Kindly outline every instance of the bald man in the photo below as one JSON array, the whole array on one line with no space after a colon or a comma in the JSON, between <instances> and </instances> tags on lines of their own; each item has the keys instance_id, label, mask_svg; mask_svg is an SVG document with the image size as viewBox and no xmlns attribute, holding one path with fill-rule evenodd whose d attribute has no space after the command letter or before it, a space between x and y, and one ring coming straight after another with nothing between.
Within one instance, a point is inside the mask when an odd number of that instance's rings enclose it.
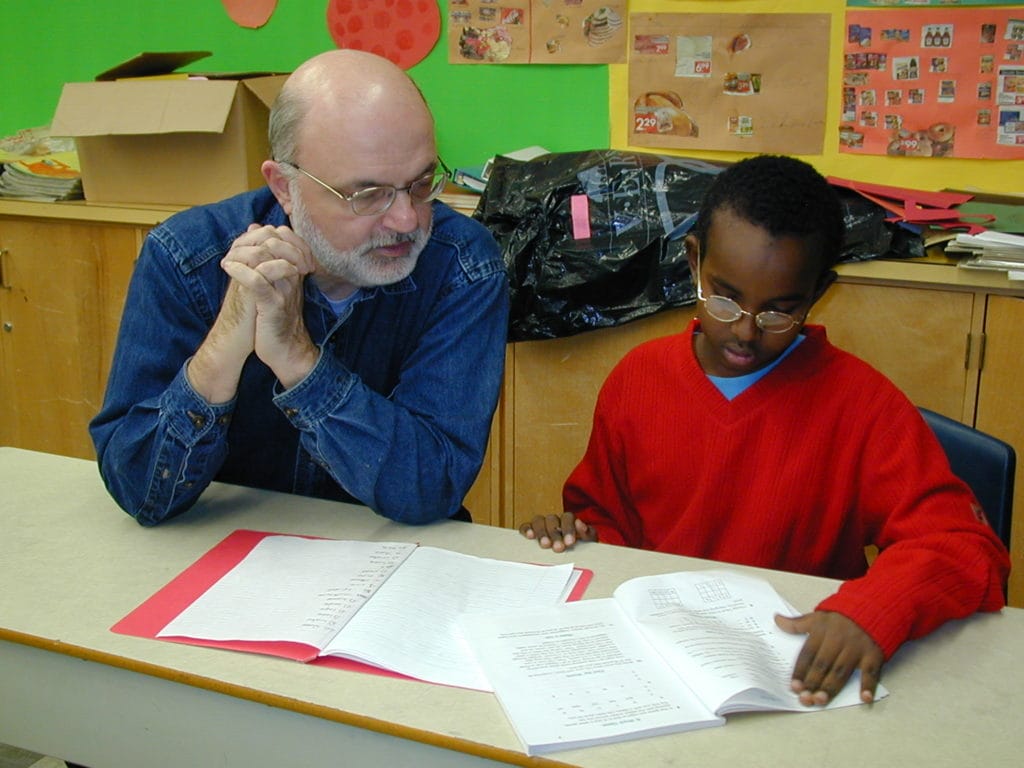
<instances>
[{"instance_id":1,"label":"bald man","mask_svg":"<svg viewBox=\"0 0 1024 768\"><path fill-rule=\"evenodd\" d=\"M212 480L364 504L391 520L417 524L467 514L461 504L481 465L502 375L508 307L507 275L497 247L485 228L436 200L448 177L436 149L433 118L419 90L404 72L385 59L355 50L334 50L307 61L289 77L270 113L271 158L261 164L266 187L175 215L148 234L130 284L103 407L90 426L103 479L117 503L143 525L153 525L192 508Z\"/></svg>"}]
</instances>

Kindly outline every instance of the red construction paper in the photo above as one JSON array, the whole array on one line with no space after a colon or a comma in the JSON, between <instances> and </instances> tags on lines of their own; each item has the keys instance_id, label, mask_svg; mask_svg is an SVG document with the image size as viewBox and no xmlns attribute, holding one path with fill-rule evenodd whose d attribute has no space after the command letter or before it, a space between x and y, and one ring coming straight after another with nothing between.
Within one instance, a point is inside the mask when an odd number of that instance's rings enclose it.
<instances>
[{"instance_id":1,"label":"red construction paper","mask_svg":"<svg viewBox=\"0 0 1024 768\"><path fill-rule=\"evenodd\" d=\"M409 69L427 56L439 39L441 26L439 8L436 0L396 0L392 3L385 3L380 0L330 0L326 14L328 31L339 48L367 51L387 58L404 69Z\"/></svg>"},{"instance_id":2,"label":"red construction paper","mask_svg":"<svg viewBox=\"0 0 1024 768\"><path fill-rule=\"evenodd\" d=\"M235 23L243 27L255 29L265 25L276 9L277 0L221 0L222 4L230 17Z\"/></svg>"}]
</instances>

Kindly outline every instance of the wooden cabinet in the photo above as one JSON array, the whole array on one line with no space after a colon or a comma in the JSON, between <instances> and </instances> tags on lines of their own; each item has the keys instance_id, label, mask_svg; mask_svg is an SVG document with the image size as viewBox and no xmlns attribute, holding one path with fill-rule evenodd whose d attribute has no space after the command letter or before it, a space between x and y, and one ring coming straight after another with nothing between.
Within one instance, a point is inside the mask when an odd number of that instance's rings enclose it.
<instances>
[{"instance_id":1,"label":"wooden cabinet","mask_svg":"<svg viewBox=\"0 0 1024 768\"><path fill-rule=\"evenodd\" d=\"M1017 455L1014 502L1014 519L1011 531L1011 557L1013 565L1010 582L1009 601L1011 605L1024 608L1024 415L1021 378L1024 370L1024 299L1020 296L992 295L987 297L987 306L985 315L983 363L978 394L975 426L1015 446Z\"/></svg>"},{"instance_id":2,"label":"wooden cabinet","mask_svg":"<svg viewBox=\"0 0 1024 768\"><path fill-rule=\"evenodd\" d=\"M507 458L503 524L514 528L538 514L561 513L561 485L582 456L590 435L593 410L600 387L612 368L629 350L649 339L682 331L693 315L692 307L668 311L618 327L589 332L562 339L518 343L511 345L511 369L507 371L505 395L507 404L505 453Z\"/></svg>"},{"instance_id":3,"label":"wooden cabinet","mask_svg":"<svg viewBox=\"0 0 1024 768\"><path fill-rule=\"evenodd\" d=\"M984 296L979 299L972 293L871 284L839 283L833 285L811 312L808 321L824 324L833 343L867 361L887 375L913 402L958 420L971 421L976 370L967 366L976 312L983 312Z\"/></svg>"},{"instance_id":4,"label":"wooden cabinet","mask_svg":"<svg viewBox=\"0 0 1024 768\"><path fill-rule=\"evenodd\" d=\"M145 229L132 224L0 215L0 426L0 444L87 458L94 456L86 425L100 406L127 284Z\"/></svg>"}]
</instances>

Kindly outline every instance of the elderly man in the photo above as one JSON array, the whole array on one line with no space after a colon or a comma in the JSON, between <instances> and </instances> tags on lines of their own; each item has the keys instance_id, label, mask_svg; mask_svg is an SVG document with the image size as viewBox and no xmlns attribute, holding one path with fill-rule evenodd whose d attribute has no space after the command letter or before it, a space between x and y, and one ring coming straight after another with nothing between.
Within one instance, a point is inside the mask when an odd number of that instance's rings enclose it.
<instances>
[{"instance_id":1,"label":"elderly man","mask_svg":"<svg viewBox=\"0 0 1024 768\"><path fill-rule=\"evenodd\" d=\"M388 519L419 524L460 515L462 501L481 465L501 379L508 308L507 281L499 251L485 228L435 200L448 178L436 149L433 118L414 82L387 60L355 50L334 50L307 61L289 77L270 115L271 160L263 162L264 188L175 215L148 235L131 282L103 407L90 426L103 479L116 501L142 525L152 525L189 509L213 480L319 497L362 502Z\"/></svg>"}]
</instances>

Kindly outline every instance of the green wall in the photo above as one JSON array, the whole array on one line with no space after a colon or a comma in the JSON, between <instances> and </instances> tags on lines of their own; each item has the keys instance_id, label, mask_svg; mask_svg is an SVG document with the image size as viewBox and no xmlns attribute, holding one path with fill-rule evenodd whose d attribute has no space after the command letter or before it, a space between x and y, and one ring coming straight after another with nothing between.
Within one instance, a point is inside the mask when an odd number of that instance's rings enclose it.
<instances>
[{"instance_id":1,"label":"green wall","mask_svg":"<svg viewBox=\"0 0 1024 768\"><path fill-rule=\"evenodd\" d=\"M281 0L267 25L257 30L242 29L229 19L219 0L0 0L4 34L0 50L0 136L50 122L64 82L87 80L112 65L144 51L179 50L211 50L213 54L192 67L218 71L290 70L312 54L335 47L324 22L328 0ZM437 121L440 153L450 165L476 164L493 154L536 144L558 152L609 146L608 79L606 66L555 66L545 65L469 66L448 64L444 36L428 57L411 71L433 108ZM439 0L443 23L447 0Z\"/></svg>"}]
</instances>

